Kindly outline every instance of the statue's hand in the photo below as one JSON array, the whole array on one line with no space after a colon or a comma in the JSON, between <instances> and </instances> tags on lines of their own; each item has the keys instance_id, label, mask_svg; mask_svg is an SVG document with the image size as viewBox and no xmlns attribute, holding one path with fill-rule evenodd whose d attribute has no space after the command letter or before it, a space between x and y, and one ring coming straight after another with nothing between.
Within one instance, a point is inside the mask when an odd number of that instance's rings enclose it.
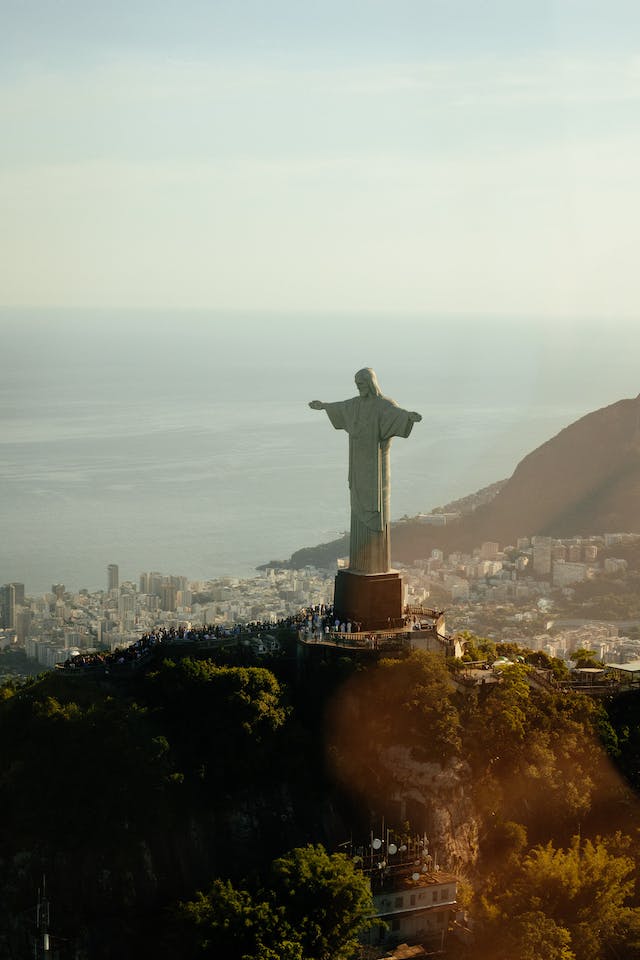
<instances>
[{"instance_id":1,"label":"statue's hand","mask_svg":"<svg viewBox=\"0 0 640 960\"><path fill-rule=\"evenodd\" d=\"M419 422L422 420L422 416L419 413L415 412L410 412L409 415L411 421L414 422Z\"/></svg>"},{"instance_id":2,"label":"statue's hand","mask_svg":"<svg viewBox=\"0 0 640 960\"><path fill-rule=\"evenodd\" d=\"M318 400L314 400L310 402L309 401L309 406L311 409L318 410L324 409L325 404L322 402Z\"/></svg>"}]
</instances>

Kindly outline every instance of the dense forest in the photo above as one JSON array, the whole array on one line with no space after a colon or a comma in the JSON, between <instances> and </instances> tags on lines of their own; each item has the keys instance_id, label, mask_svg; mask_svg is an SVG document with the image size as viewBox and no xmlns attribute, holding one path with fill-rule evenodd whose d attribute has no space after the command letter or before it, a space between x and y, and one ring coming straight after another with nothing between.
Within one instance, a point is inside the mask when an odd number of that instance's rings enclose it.
<instances>
[{"instance_id":1,"label":"dense forest","mask_svg":"<svg viewBox=\"0 0 640 960\"><path fill-rule=\"evenodd\" d=\"M33 954L36 894L46 875L54 946L60 958L209 957L309 960L357 956L357 936L372 905L366 883L350 859L335 851L348 836L364 837L381 818L396 829L428 830L445 864L459 876L462 902L474 919L474 943L465 947L449 937L449 956L501 960L597 960L601 957L640 957L639 814L640 762L639 698L634 692L605 702L533 684L527 662L505 668L500 682L468 688L458 681L457 665L425 653L367 664L329 652L300 667L292 637L281 636L285 654L261 666L241 663L234 652L213 655L191 650L164 649L138 673L95 679L60 671L0 688L0 955L13 959Z\"/></svg>"}]
</instances>

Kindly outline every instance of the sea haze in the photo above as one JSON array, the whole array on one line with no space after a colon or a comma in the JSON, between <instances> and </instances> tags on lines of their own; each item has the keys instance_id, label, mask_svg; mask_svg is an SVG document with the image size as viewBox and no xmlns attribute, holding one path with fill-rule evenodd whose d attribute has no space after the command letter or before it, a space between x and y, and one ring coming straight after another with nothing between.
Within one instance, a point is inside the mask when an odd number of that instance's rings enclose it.
<instances>
[{"instance_id":1,"label":"sea haze","mask_svg":"<svg viewBox=\"0 0 640 960\"><path fill-rule=\"evenodd\" d=\"M348 527L347 436L332 429L325 415L308 409L309 399L341 399L354 395L353 372L365 364L377 369L383 392L424 416L408 440L395 440L392 450L393 517L425 511L511 474L520 458L580 415L635 392L630 350L621 350L616 384L596 377L602 349L601 333L583 344L579 361L566 333L551 347L552 330L529 323L517 328L477 318L445 323L434 318L333 317L280 318L272 316L87 313L5 313L0 318L5 360L0 392L0 582L23 581L29 593L40 593L59 581L73 589L105 587L107 563L119 563L122 579L135 579L145 569L200 579L226 575L253 576L255 565L334 537Z\"/></svg>"}]
</instances>

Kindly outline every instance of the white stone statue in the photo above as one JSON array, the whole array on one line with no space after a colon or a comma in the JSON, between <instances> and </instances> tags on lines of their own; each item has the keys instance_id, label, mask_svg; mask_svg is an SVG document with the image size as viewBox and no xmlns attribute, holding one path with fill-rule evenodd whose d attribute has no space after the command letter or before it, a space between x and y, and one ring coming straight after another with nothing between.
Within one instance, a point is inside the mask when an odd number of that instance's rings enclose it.
<instances>
[{"instance_id":1,"label":"white stone statue","mask_svg":"<svg viewBox=\"0 0 640 960\"><path fill-rule=\"evenodd\" d=\"M330 403L315 400L308 403L312 409L325 410L334 428L347 430L349 437L349 481L351 506L350 553L349 569L352 573L373 574L387 573L390 569L390 443L394 436L409 437L414 423L422 420L421 414L403 410L392 400L382 395L373 369L365 368L356 373L355 382L360 396L348 400Z\"/></svg>"}]
</instances>

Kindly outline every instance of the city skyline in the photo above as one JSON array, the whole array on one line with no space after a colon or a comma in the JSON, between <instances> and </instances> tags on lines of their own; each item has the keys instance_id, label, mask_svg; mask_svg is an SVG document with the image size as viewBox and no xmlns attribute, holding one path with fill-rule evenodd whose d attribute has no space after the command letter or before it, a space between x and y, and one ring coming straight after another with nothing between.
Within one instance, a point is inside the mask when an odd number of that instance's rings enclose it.
<instances>
[{"instance_id":1,"label":"city skyline","mask_svg":"<svg viewBox=\"0 0 640 960\"><path fill-rule=\"evenodd\" d=\"M640 652L640 622L634 617L584 620L560 619L553 623L572 592L566 589L586 582L607 584L606 575L625 578L633 569L626 560L610 556L620 551L631 559L640 539L637 532L566 538L522 537L510 548L491 541L480 543L470 552L433 550L423 559L400 565L404 581L403 606L427 610L456 631L482 626L494 640L514 636L531 648L566 657L572 649L595 643L601 655L616 656L618 664L636 660ZM0 651L17 642L28 658L50 668L79 652L92 656L94 649L113 651L138 644L141 636L153 635L158 630L233 631L239 624L278 623L318 604L330 606L333 593L333 571L324 568L268 569L250 579L228 577L190 583L186 577L154 571L141 573L136 580L120 581L117 563L105 567L105 583L101 590L86 590L55 582L42 596L25 592L22 582L0 585ZM351 623L339 627L351 633Z\"/></svg>"}]
</instances>

